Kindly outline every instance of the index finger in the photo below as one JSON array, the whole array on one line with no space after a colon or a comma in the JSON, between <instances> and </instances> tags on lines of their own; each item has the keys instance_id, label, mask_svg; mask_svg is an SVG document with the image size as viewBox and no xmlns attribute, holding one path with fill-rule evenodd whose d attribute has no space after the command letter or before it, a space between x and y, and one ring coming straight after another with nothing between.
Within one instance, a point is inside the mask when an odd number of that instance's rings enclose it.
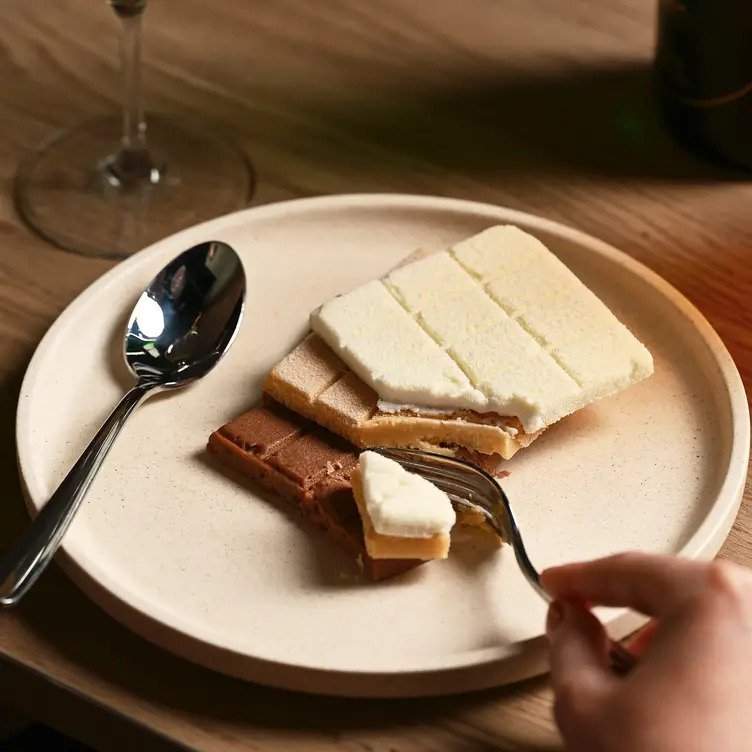
<instances>
[{"instance_id":1,"label":"index finger","mask_svg":"<svg viewBox=\"0 0 752 752\"><path fill-rule=\"evenodd\" d=\"M547 569L541 575L541 583L553 598L564 600L578 600L606 606L626 606L650 616L660 616L674 609L676 605L700 591L705 585L708 563L669 556L630 552L587 562L576 563Z\"/></svg>"}]
</instances>

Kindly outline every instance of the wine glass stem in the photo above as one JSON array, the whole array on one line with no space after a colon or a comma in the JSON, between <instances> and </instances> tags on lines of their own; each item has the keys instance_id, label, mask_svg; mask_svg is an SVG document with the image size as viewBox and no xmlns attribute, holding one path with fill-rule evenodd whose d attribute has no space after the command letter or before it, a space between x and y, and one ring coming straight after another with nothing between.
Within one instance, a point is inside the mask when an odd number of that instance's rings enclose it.
<instances>
[{"instance_id":1,"label":"wine glass stem","mask_svg":"<svg viewBox=\"0 0 752 752\"><path fill-rule=\"evenodd\" d=\"M121 59L123 82L123 121L122 148L129 151L146 151L146 125L143 113L141 81L141 26L142 12L131 15L121 17L122 30L121 35Z\"/></svg>"},{"instance_id":2,"label":"wine glass stem","mask_svg":"<svg viewBox=\"0 0 752 752\"><path fill-rule=\"evenodd\" d=\"M144 5L138 3L138 7L124 6L128 13L113 3L121 23L121 39L120 43L123 86L122 133L120 146L117 152L104 163L104 176L109 184L123 190L139 190L148 185L154 185L161 180L164 167L156 164L147 146L146 125L143 112L141 78L141 21Z\"/></svg>"}]
</instances>

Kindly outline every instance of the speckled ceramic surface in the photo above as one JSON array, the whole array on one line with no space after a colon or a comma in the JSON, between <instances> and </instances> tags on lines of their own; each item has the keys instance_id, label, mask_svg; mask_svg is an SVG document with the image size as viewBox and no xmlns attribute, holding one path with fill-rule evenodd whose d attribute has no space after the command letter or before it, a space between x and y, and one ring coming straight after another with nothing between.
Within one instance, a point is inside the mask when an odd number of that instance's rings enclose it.
<instances>
[{"instance_id":1,"label":"speckled ceramic surface","mask_svg":"<svg viewBox=\"0 0 752 752\"><path fill-rule=\"evenodd\" d=\"M338 694L401 696L453 692L508 682L546 670L542 631L545 607L519 574L510 551L486 549L476 544L456 545L451 557L381 584L362 583L348 558L288 510L287 504L226 476L207 459L204 448L209 432L256 401L262 376L305 332L308 312L321 301L384 272L417 247L438 249L495 223L512 222L537 235L613 308L655 355L656 372L649 380L564 420L510 462L506 484L534 561L539 567L634 548L707 557L717 552L734 519L746 474L749 439L748 406L737 371L718 337L690 304L662 280L604 243L550 221L491 206L439 198L373 195L310 199L251 209L182 232L125 261L90 287L64 312L40 344L23 383L17 426L19 462L32 511L39 508L126 386L129 378L120 359L120 334L138 292L167 259L196 242L217 238L232 244L243 257L249 284L246 320L231 353L207 379L188 390L155 398L138 411L114 448L65 540L62 564L79 585L115 617L154 642L198 662L238 676L285 687ZM637 616L613 610L605 615L615 636L638 624Z\"/></svg>"}]
</instances>

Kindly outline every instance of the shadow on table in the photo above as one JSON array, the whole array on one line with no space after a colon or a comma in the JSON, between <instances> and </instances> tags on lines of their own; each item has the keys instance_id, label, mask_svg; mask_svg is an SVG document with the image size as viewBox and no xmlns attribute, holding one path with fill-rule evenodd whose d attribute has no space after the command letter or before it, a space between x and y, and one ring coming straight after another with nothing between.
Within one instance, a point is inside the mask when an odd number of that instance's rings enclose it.
<instances>
[{"instance_id":1,"label":"shadow on table","mask_svg":"<svg viewBox=\"0 0 752 752\"><path fill-rule=\"evenodd\" d=\"M344 96L307 98L303 85L293 99L310 119L343 138L342 148L334 151L325 139L305 144L306 153L316 155L317 148L325 150L325 159L357 160L359 168L364 160L357 152L357 142L379 146L412 162L418 160L483 176L570 173L677 180L748 179L746 174L701 158L677 143L664 124L652 86L650 66L637 62L598 68L568 64L554 71L509 72L500 70L497 76L482 74L459 76L439 83L375 81L373 87L350 88ZM384 167L368 155L376 169L395 169L392 159Z\"/></svg>"}]
</instances>

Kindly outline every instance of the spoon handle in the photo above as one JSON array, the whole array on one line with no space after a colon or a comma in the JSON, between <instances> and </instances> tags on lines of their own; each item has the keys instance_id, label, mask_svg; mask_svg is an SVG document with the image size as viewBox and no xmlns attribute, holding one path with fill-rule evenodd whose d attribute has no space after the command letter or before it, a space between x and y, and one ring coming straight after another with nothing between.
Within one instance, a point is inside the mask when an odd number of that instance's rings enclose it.
<instances>
[{"instance_id":1,"label":"spoon handle","mask_svg":"<svg viewBox=\"0 0 752 752\"><path fill-rule=\"evenodd\" d=\"M36 580L49 563L107 454L129 416L156 385L139 383L126 393L45 505L38 513L30 526L13 546L0 557L0 606L11 606L17 603Z\"/></svg>"}]
</instances>

